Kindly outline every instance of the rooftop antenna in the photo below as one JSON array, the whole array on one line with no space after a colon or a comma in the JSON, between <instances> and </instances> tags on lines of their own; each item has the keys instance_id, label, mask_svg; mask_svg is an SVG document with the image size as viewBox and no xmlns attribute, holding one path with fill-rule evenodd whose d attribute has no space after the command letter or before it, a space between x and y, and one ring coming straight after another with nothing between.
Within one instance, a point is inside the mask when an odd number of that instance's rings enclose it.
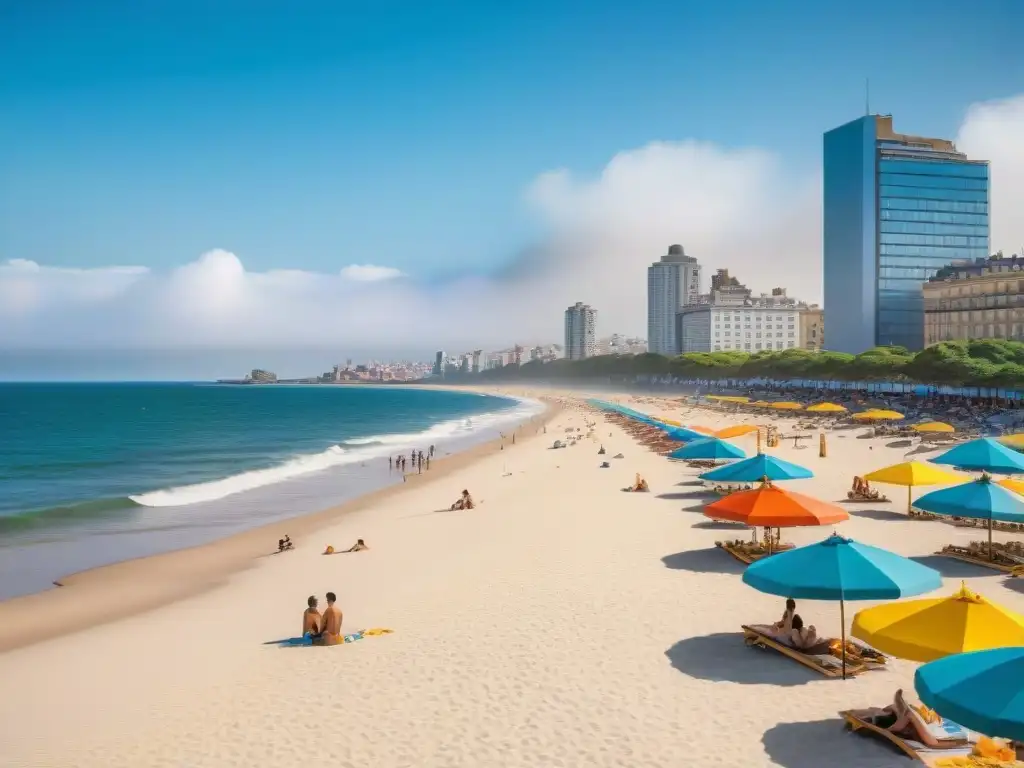
<instances>
[{"instance_id":1,"label":"rooftop antenna","mask_svg":"<svg viewBox=\"0 0 1024 768\"><path fill-rule=\"evenodd\" d=\"M870 82L867 77L865 80L865 116L870 115Z\"/></svg>"}]
</instances>

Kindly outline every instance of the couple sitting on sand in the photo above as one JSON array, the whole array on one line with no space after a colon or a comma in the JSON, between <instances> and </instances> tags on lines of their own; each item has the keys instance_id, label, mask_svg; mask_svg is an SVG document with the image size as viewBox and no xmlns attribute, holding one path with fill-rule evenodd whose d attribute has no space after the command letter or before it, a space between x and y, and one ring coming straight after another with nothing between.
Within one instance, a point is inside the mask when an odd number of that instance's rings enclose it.
<instances>
[{"instance_id":1,"label":"couple sitting on sand","mask_svg":"<svg viewBox=\"0 0 1024 768\"><path fill-rule=\"evenodd\" d=\"M343 642L343 637L341 631L343 616L341 609L336 605L336 594L329 591L326 595L327 607L322 616L318 609L318 599L314 596L310 596L307 601L308 608L303 612L302 625L302 636L311 638L313 645L331 645Z\"/></svg>"},{"instance_id":2,"label":"couple sitting on sand","mask_svg":"<svg viewBox=\"0 0 1024 768\"><path fill-rule=\"evenodd\" d=\"M470 510L474 508L474 503L469 491L464 489L460 498L456 502L451 505L450 510Z\"/></svg>"}]
</instances>

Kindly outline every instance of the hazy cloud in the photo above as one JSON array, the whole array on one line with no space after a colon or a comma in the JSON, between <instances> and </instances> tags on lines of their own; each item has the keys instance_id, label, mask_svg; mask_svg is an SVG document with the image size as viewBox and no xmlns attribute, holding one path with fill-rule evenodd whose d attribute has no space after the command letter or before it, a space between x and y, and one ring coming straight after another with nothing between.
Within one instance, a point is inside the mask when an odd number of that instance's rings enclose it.
<instances>
[{"instance_id":1,"label":"hazy cloud","mask_svg":"<svg viewBox=\"0 0 1024 768\"><path fill-rule=\"evenodd\" d=\"M170 272L155 272L139 266L78 269L52 267L17 258L0 264L0 348L293 349L297 347L370 350L446 348L453 351L560 340L564 307L581 300L598 308L599 334L646 332L646 267L676 242L702 261L707 273L725 266L757 292L783 285L795 297L817 302L821 297L820 176L798 177L786 171L777 155L760 148L728 148L696 141L654 143L616 154L597 177L583 179L565 169L543 173L526 188L526 201L548 229L549 236L495 276L424 283L391 266L353 263L330 275L297 270L247 271L238 255L214 249ZM1024 237L1024 96L971 106L957 138L969 155L992 160L993 250L1019 251Z\"/></svg>"}]
</instances>

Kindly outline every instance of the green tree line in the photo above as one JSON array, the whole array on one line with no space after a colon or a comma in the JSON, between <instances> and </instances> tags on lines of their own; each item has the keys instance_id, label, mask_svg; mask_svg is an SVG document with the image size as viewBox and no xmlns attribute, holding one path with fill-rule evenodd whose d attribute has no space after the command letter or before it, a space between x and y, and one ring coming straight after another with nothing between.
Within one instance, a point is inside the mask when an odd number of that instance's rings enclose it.
<instances>
[{"instance_id":1,"label":"green tree line","mask_svg":"<svg viewBox=\"0 0 1024 768\"><path fill-rule=\"evenodd\" d=\"M469 381L631 379L636 377L669 375L677 378L710 380L764 378L779 380L802 379L843 381L906 382L938 385L1024 389L1024 342L990 339L941 342L915 354L901 347L877 347L856 355L834 352L813 352L798 349L750 354L736 351L686 354L670 357L652 353L596 356L580 360L531 361L519 366L511 365L483 371L477 374L452 373L446 379Z\"/></svg>"}]
</instances>

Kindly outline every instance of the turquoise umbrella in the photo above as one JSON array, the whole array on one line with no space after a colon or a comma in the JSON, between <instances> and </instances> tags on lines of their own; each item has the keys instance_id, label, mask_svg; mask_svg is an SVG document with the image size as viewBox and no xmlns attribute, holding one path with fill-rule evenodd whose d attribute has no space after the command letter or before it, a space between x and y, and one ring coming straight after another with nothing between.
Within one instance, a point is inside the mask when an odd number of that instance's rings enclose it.
<instances>
[{"instance_id":1,"label":"turquoise umbrella","mask_svg":"<svg viewBox=\"0 0 1024 768\"><path fill-rule=\"evenodd\" d=\"M915 674L915 688L922 702L943 716L965 727L990 736L1024 741L1024 647L1010 647L956 654L920 666Z\"/></svg>"},{"instance_id":2,"label":"turquoise umbrella","mask_svg":"<svg viewBox=\"0 0 1024 768\"><path fill-rule=\"evenodd\" d=\"M670 453L668 458L692 460L728 460L745 458L746 454L740 449L733 445L717 438L704 437L681 447Z\"/></svg>"},{"instance_id":3,"label":"turquoise umbrella","mask_svg":"<svg viewBox=\"0 0 1024 768\"><path fill-rule=\"evenodd\" d=\"M991 438L980 438L959 445L930 460L934 463L954 466L968 470L1005 474L1024 473L1024 455L1011 449Z\"/></svg>"},{"instance_id":4,"label":"turquoise umbrella","mask_svg":"<svg viewBox=\"0 0 1024 768\"><path fill-rule=\"evenodd\" d=\"M989 560L993 558L992 541L992 521L1024 523L1024 498L993 482L987 474L980 479L929 493L921 497L915 502L915 506L925 511L937 514L983 520L987 521Z\"/></svg>"},{"instance_id":5,"label":"turquoise umbrella","mask_svg":"<svg viewBox=\"0 0 1024 768\"><path fill-rule=\"evenodd\" d=\"M886 550L861 543L834 534L827 539L819 543L779 553L757 561L747 568L742 578L745 583L762 592L797 599L840 601L843 674L845 679L846 663L845 641L846 637L845 600L889 600L924 594L942 586L942 578L938 571Z\"/></svg>"},{"instance_id":6,"label":"turquoise umbrella","mask_svg":"<svg viewBox=\"0 0 1024 768\"><path fill-rule=\"evenodd\" d=\"M771 481L784 480L805 479L813 477L813 473L804 467L764 454L759 454L744 460L714 469L700 475L700 479L716 482L757 482L766 478Z\"/></svg>"},{"instance_id":7,"label":"turquoise umbrella","mask_svg":"<svg viewBox=\"0 0 1024 768\"><path fill-rule=\"evenodd\" d=\"M697 432L684 427L670 427L666 429L666 434L670 439L685 442L690 442L700 440L708 439L708 435Z\"/></svg>"}]
</instances>

